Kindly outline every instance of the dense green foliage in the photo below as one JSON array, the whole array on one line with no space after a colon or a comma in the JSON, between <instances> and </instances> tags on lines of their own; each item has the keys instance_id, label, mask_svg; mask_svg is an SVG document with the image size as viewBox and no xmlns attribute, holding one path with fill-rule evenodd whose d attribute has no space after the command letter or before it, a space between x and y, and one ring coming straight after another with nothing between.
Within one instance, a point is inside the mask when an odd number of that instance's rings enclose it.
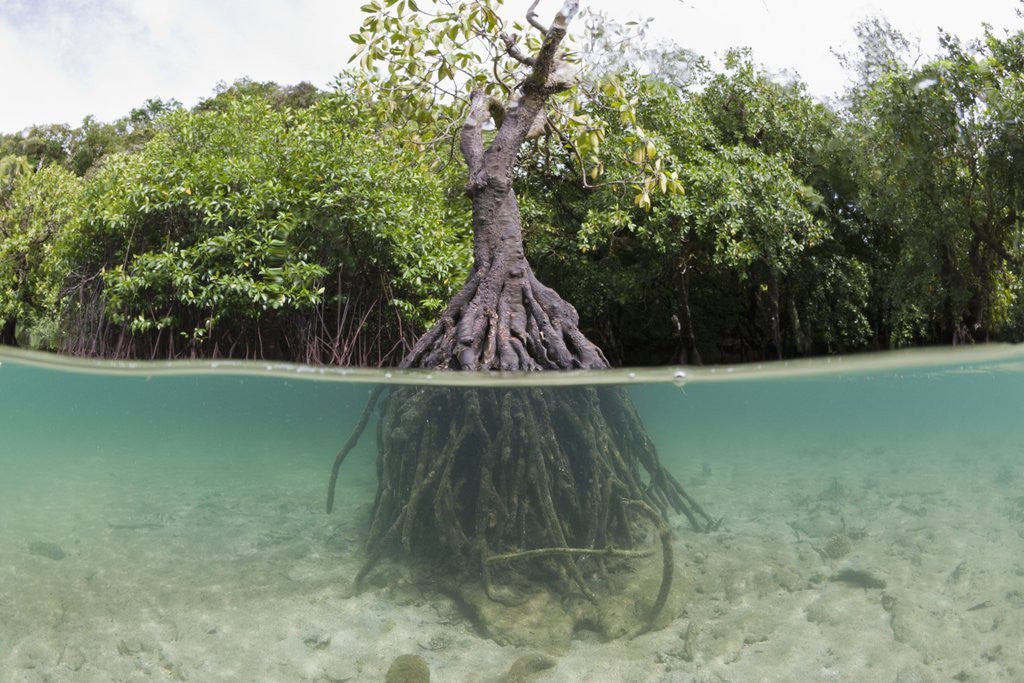
<instances>
[{"instance_id":1,"label":"dense green foliage","mask_svg":"<svg viewBox=\"0 0 1024 683\"><path fill-rule=\"evenodd\" d=\"M959 342L995 338L1019 340L1024 329L1021 289L1021 173L1024 169L1021 129L1024 35L1018 34L1002 41L990 33L981 44L966 47L949 36L943 36L943 54L914 68L895 57L871 67L871 80L850 94L848 141L859 208L864 213L863 239L872 246L872 288L881 343ZM879 25L865 27L867 44L898 45L898 37Z\"/></svg>"},{"instance_id":2,"label":"dense green foliage","mask_svg":"<svg viewBox=\"0 0 1024 683\"><path fill-rule=\"evenodd\" d=\"M643 125L672 150L666 161L677 171L685 192L656 197L649 212L631 205L628 194L579 191L580 179L569 164L538 164L525 177L527 222L533 226L533 260L579 308L592 336L619 362L716 362L889 348L917 344L1024 339L1020 208L1024 151L1020 125L1024 96L1024 33L1001 38L990 32L981 43L966 46L944 36L942 54L911 66L902 37L883 24L871 22L859 27L864 45L859 59L847 62L860 78L836 107L814 102L800 82L774 80L743 51L732 52L717 74L696 61L690 72L697 86L681 90L633 73L631 87ZM607 116L603 102L593 102L595 116Z\"/></svg>"},{"instance_id":3,"label":"dense green foliage","mask_svg":"<svg viewBox=\"0 0 1024 683\"><path fill-rule=\"evenodd\" d=\"M246 85L189 111L175 110L160 118L149 141L135 152L108 155L81 180L53 163L37 173L18 174L4 198L0 247L7 256L0 277L5 293L0 319L19 342L79 352L134 356L235 355L298 358L313 362L389 362L400 356L412 333L432 318L464 276L468 261L464 207L446 202L445 186L394 130L376 130L372 113L344 94L326 95L305 107L277 106L266 94Z\"/></svg>"},{"instance_id":4,"label":"dense green foliage","mask_svg":"<svg viewBox=\"0 0 1024 683\"><path fill-rule=\"evenodd\" d=\"M617 363L720 362L927 344L1024 339L1021 209L1024 195L1024 34L995 35L968 46L944 35L940 55L911 61L901 36L877 21L861 26L862 52L847 61L854 83L839 104L816 103L799 81L777 79L760 68L748 52L734 51L720 71L685 53L663 53L658 70L608 65L603 87L570 103L573 138L551 134L527 144L516 180L530 258L540 276L580 309L583 329ZM448 126L458 115L435 114L404 127L394 108L348 77L332 92L241 81L190 110L153 100L113 124L36 127L0 138L0 342L84 353L126 356L239 355L340 363L394 363L455 290L469 268L469 214L450 147L422 145L424 126ZM630 181L639 164L651 171L647 183L679 182L682 192L658 193Z\"/></svg>"}]
</instances>

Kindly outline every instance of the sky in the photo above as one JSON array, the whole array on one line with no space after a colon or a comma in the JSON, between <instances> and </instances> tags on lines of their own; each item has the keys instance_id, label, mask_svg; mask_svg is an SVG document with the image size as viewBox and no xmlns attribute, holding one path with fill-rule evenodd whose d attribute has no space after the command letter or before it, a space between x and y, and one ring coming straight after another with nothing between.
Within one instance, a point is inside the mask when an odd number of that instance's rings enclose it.
<instances>
[{"instance_id":1,"label":"sky","mask_svg":"<svg viewBox=\"0 0 1024 683\"><path fill-rule=\"evenodd\" d=\"M105 121L120 117L149 98L176 99L189 107L212 93L219 82L231 82L242 77L293 84L304 80L325 88L345 66L352 49L347 36L360 26L359 0L0 0L0 133L13 132L34 124L63 123L78 125L87 114ZM774 71L796 72L808 85L812 95L824 99L842 90L847 79L832 51L854 49L853 26L863 18L882 15L905 34L919 38L925 55L934 50L939 26L966 39L981 36L983 21L998 29L1024 29L1024 20L1015 15L1024 5L1013 0L891 0L884 2L838 0L582 0L582 4L619 20L653 16L652 34L711 57L735 46L751 46L755 59ZM522 18L529 0L505 0L509 18ZM561 0L540 0L539 16L550 18L561 5Z\"/></svg>"}]
</instances>

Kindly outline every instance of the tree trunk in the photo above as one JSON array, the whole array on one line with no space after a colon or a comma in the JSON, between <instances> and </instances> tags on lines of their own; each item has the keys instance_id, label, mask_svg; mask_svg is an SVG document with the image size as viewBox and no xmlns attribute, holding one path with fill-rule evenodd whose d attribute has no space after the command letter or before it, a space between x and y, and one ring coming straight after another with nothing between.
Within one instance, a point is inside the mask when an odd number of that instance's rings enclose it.
<instances>
[{"instance_id":1,"label":"tree trunk","mask_svg":"<svg viewBox=\"0 0 1024 683\"><path fill-rule=\"evenodd\" d=\"M693 328L693 323L689 297L688 274L689 266L687 258L683 258L678 265L677 269L681 299L679 303L679 313L674 316L680 337L680 349L676 359L681 364L703 365L702 359L698 349Z\"/></svg>"},{"instance_id":2,"label":"tree trunk","mask_svg":"<svg viewBox=\"0 0 1024 683\"><path fill-rule=\"evenodd\" d=\"M501 177L488 177L485 186L470 190L473 195L474 234L474 266L467 281L443 313L439 322L421 338L401 366L447 369L486 370L598 369L609 365L602 352L580 332L578 314L574 308L536 278L524 254L519 209L507 173L508 166Z\"/></svg>"},{"instance_id":3,"label":"tree trunk","mask_svg":"<svg viewBox=\"0 0 1024 683\"><path fill-rule=\"evenodd\" d=\"M569 21L577 9L575 0L566 2L546 35L536 58L523 58L534 67L518 94L507 106L478 89L472 95L470 109L461 133L461 150L467 164L469 180L466 191L472 199L474 235L474 267L462 290L455 296L435 326L423 336L401 366L475 370L595 369L609 367L603 353L578 330L579 318L574 308L536 278L524 254L520 213L511 181L511 171L521 144L543 131L545 101L553 94L573 86L575 76L568 74L557 52ZM499 127L492 143L485 149L481 130L490 116Z\"/></svg>"}]
</instances>

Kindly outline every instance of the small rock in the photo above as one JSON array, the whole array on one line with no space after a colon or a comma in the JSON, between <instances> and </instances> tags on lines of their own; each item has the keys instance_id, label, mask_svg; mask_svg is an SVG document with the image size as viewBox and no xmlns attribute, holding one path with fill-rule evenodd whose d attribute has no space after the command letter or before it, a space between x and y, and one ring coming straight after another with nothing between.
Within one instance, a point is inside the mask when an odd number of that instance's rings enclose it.
<instances>
[{"instance_id":1,"label":"small rock","mask_svg":"<svg viewBox=\"0 0 1024 683\"><path fill-rule=\"evenodd\" d=\"M439 652L450 648L454 644L451 638L443 634L438 634L429 639L426 644L422 643L418 643L421 648L432 651Z\"/></svg>"},{"instance_id":2,"label":"small rock","mask_svg":"<svg viewBox=\"0 0 1024 683\"><path fill-rule=\"evenodd\" d=\"M867 589L882 589L886 588L886 582L868 571L859 569L845 568L830 577L829 581L844 583L856 587Z\"/></svg>"},{"instance_id":3,"label":"small rock","mask_svg":"<svg viewBox=\"0 0 1024 683\"><path fill-rule=\"evenodd\" d=\"M1007 592L1005 596L1007 603L1015 607L1020 607L1024 606L1024 593L1020 590L1012 590Z\"/></svg>"},{"instance_id":4,"label":"small rock","mask_svg":"<svg viewBox=\"0 0 1024 683\"><path fill-rule=\"evenodd\" d=\"M84 653L76 647L69 647L62 652L59 659L59 663L63 665L72 671L79 671L85 663L86 659Z\"/></svg>"},{"instance_id":5,"label":"small rock","mask_svg":"<svg viewBox=\"0 0 1024 683\"><path fill-rule=\"evenodd\" d=\"M556 660L549 656L537 653L531 653L519 657L515 661L504 679L505 683L524 683L529 680L532 675L538 672L554 667L556 664Z\"/></svg>"},{"instance_id":6,"label":"small rock","mask_svg":"<svg viewBox=\"0 0 1024 683\"><path fill-rule=\"evenodd\" d=\"M843 623L844 615L837 605L837 598L834 594L830 593L819 597L804 608L805 617L808 622L833 626L838 626Z\"/></svg>"},{"instance_id":7,"label":"small rock","mask_svg":"<svg viewBox=\"0 0 1024 683\"><path fill-rule=\"evenodd\" d=\"M327 648L331 642L331 638L329 635L320 633L313 633L308 635L303 639L303 643L308 647L315 650L322 650Z\"/></svg>"},{"instance_id":8,"label":"small rock","mask_svg":"<svg viewBox=\"0 0 1024 683\"><path fill-rule=\"evenodd\" d=\"M417 655L399 655L391 664L385 676L385 683L430 683L430 672L429 667L424 659Z\"/></svg>"},{"instance_id":9,"label":"small rock","mask_svg":"<svg viewBox=\"0 0 1024 683\"><path fill-rule=\"evenodd\" d=\"M16 647L16 655L14 659L16 667L26 669L44 668L55 659L55 653L45 644L38 642L25 642Z\"/></svg>"},{"instance_id":10,"label":"small rock","mask_svg":"<svg viewBox=\"0 0 1024 683\"><path fill-rule=\"evenodd\" d=\"M44 541L35 541L29 544L28 549L31 554L48 558L57 561L64 559L67 555L58 544Z\"/></svg>"},{"instance_id":11,"label":"small rock","mask_svg":"<svg viewBox=\"0 0 1024 683\"><path fill-rule=\"evenodd\" d=\"M780 587L788 592L795 592L806 587L807 579L791 568L782 566L775 569L774 574L775 583Z\"/></svg>"},{"instance_id":12,"label":"small rock","mask_svg":"<svg viewBox=\"0 0 1024 683\"><path fill-rule=\"evenodd\" d=\"M348 661L340 661L330 663L323 668L321 672L322 679L328 683L344 683L357 680L358 671L352 663Z\"/></svg>"},{"instance_id":13,"label":"small rock","mask_svg":"<svg viewBox=\"0 0 1024 683\"><path fill-rule=\"evenodd\" d=\"M117 645L117 652L124 656L134 656L151 651L152 648L138 638L132 638L130 639L121 639Z\"/></svg>"}]
</instances>

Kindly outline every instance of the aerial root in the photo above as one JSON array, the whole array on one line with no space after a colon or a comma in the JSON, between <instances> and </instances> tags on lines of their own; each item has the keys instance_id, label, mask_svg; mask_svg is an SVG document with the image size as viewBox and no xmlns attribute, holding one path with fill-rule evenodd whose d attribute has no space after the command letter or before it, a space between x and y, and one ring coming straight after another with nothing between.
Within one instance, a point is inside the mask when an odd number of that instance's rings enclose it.
<instances>
[{"instance_id":1,"label":"aerial root","mask_svg":"<svg viewBox=\"0 0 1024 683\"><path fill-rule=\"evenodd\" d=\"M615 548L584 548L562 547L551 547L512 552L486 557L485 562L489 564L524 559L529 559L542 557L566 555L588 557L637 558L643 558L653 556L657 551L657 547L643 550L635 550Z\"/></svg>"},{"instance_id":2,"label":"aerial root","mask_svg":"<svg viewBox=\"0 0 1024 683\"><path fill-rule=\"evenodd\" d=\"M326 508L328 515L332 512L338 475L342 464L350 452L354 448L365 429L374 408L383 389L383 385L378 385L372 390L366 406L355 428L347 441L337 455L333 464L329 481Z\"/></svg>"},{"instance_id":3,"label":"aerial root","mask_svg":"<svg viewBox=\"0 0 1024 683\"><path fill-rule=\"evenodd\" d=\"M671 533L663 517L646 503L638 500L624 501L629 506L633 507L650 521L654 526L659 538L662 552L662 578L658 594L644 621L638 629L631 634L629 638L634 638L651 630L654 626L655 622L665 605L671 589L674 570L674 561L671 540Z\"/></svg>"}]
</instances>

